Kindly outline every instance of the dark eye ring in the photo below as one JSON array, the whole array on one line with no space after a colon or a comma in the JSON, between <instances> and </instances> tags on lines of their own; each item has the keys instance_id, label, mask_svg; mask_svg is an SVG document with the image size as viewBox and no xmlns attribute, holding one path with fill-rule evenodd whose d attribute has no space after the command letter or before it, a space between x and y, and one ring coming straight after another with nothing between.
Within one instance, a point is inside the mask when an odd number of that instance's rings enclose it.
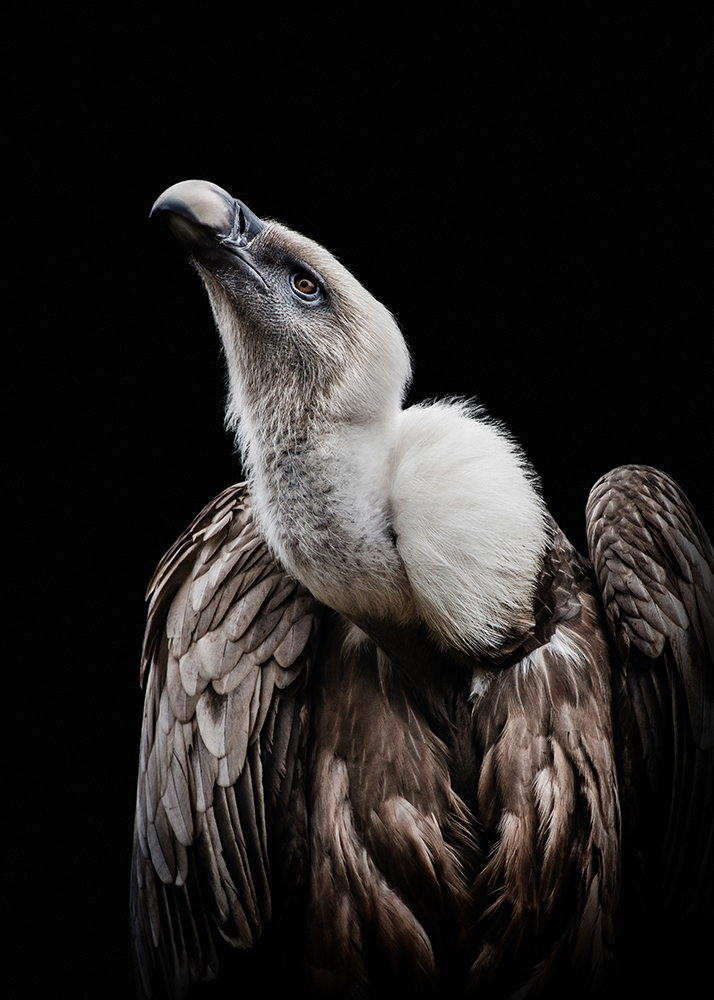
<instances>
[{"instance_id":1,"label":"dark eye ring","mask_svg":"<svg viewBox=\"0 0 714 1000\"><path fill-rule=\"evenodd\" d=\"M319 287L315 280L308 274L304 271L298 271L291 275L291 285L294 291L304 298L314 298L319 291Z\"/></svg>"}]
</instances>

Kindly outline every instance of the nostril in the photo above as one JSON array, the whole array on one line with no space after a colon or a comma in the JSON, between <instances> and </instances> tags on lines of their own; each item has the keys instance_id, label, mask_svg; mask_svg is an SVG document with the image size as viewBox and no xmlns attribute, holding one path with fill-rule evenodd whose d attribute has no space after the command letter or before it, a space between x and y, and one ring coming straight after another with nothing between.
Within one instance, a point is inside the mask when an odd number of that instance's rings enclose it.
<instances>
[{"instance_id":1,"label":"nostril","mask_svg":"<svg viewBox=\"0 0 714 1000\"><path fill-rule=\"evenodd\" d=\"M239 246L245 246L253 240L265 227L265 223L253 213L250 209L237 199L234 199L234 224L232 238Z\"/></svg>"}]
</instances>

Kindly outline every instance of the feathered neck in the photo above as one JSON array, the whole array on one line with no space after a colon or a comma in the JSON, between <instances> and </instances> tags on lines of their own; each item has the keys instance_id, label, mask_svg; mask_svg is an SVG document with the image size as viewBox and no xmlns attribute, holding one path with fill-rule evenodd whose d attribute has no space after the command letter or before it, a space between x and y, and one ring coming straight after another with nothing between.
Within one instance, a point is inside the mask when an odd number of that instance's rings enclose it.
<instances>
[{"instance_id":1,"label":"feathered neck","mask_svg":"<svg viewBox=\"0 0 714 1000\"><path fill-rule=\"evenodd\" d=\"M250 476L256 520L278 560L320 600L356 621L388 618L402 622L416 617L405 568L394 542L388 489L391 466L398 430L397 415L366 425L313 423L298 430L287 431L268 440L254 433L247 441L243 427L243 454Z\"/></svg>"},{"instance_id":2,"label":"feathered neck","mask_svg":"<svg viewBox=\"0 0 714 1000\"><path fill-rule=\"evenodd\" d=\"M498 652L505 642L533 626L533 597L548 539L545 511L520 450L502 429L461 404L436 404L399 411L368 424L313 424L267 439L243 426L243 451L251 472L253 499L257 522L278 559L322 601L359 624L387 621L399 626L425 624L440 647L478 655Z\"/></svg>"}]
</instances>

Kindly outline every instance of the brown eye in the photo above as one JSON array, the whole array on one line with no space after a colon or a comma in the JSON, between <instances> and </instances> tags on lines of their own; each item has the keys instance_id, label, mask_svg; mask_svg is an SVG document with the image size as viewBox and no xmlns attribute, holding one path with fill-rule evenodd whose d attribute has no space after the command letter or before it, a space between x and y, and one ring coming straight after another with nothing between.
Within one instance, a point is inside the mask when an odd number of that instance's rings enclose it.
<instances>
[{"instance_id":1,"label":"brown eye","mask_svg":"<svg viewBox=\"0 0 714 1000\"><path fill-rule=\"evenodd\" d=\"M309 298L315 296L318 290L318 284L305 272L297 272L291 276L291 283L293 288L299 295Z\"/></svg>"}]
</instances>

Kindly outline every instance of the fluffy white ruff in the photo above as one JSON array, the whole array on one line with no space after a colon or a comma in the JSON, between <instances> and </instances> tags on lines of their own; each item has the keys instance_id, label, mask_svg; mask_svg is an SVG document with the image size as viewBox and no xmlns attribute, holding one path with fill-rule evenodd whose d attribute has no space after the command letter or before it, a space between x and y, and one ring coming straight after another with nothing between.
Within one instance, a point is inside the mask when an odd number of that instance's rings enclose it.
<instances>
[{"instance_id":1,"label":"fluffy white ruff","mask_svg":"<svg viewBox=\"0 0 714 1000\"><path fill-rule=\"evenodd\" d=\"M488 652L499 648L508 636L526 629L533 623L532 598L547 543L545 510L517 445L499 427L465 404L442 402L426 406L415 406L403 412L392 464L390 491L394 530L419 614L442 643L469 652Z\"/></svg>"}]
</instances>

